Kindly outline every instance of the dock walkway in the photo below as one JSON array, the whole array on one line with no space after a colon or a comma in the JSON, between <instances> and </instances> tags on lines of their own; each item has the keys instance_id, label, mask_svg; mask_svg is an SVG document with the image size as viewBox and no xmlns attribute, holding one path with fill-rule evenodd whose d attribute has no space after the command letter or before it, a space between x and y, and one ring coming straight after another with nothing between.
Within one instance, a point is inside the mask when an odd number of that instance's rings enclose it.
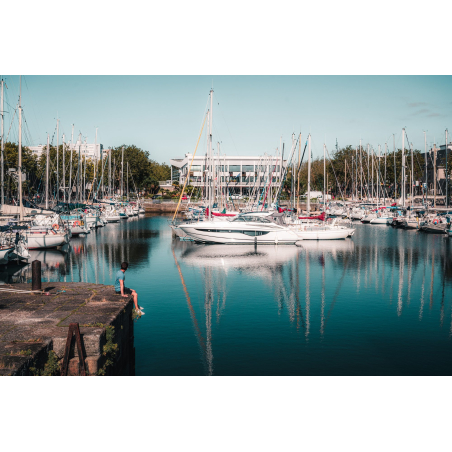
<instances>
[{"instance_id":1,"label":"dock walkway","mask_svg":"<svg viewBox=\"0 0 452 452\"><path fill-rule=\"evenodd\" d=\"M48 295L40 294L5 292L9 288L16 290L31 290L31 284L0 285L0 375L39 375L51 373L57 374L64 356L70 322L79 324L87 375L134 375L133 321L132 316L133 304L132 297L127 299L115 294L113 286L108 286L85 283L56 283L43 283L42 287ZM79 371L79 360L74 338L73 337L69 357L68 375L77 375Z\"/></svg>"}]
</instances>

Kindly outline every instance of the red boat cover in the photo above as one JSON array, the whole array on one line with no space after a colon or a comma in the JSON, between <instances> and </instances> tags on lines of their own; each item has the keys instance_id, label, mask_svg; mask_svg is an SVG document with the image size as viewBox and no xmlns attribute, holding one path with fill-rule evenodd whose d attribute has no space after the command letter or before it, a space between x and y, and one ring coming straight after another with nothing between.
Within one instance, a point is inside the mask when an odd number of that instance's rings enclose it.
<instances>
[{"instance_id":1,"label":"red boat cover","mask_svg":"<svg viewBox=\"0 0 452 452\"><path fill-rule=\"evenodd\" d=\"M325 212L322 212L322 214L318 216L306 217L297 217L300 219L317 220L325 221Z\"/></svg>"},{"instance_id":2,"label":"red boat cover","mask_svg":"<svg viewBox=\"0 0 452 452\"><path fill-rule=\"evenodd\" d=\"M212 210L212 216L225 217L234 217L237 215L235 214L231 214L223 213L213 212ZM209 208L206 208L205 215L208 216L209 214Z\"/></svg>"}]
</instances>

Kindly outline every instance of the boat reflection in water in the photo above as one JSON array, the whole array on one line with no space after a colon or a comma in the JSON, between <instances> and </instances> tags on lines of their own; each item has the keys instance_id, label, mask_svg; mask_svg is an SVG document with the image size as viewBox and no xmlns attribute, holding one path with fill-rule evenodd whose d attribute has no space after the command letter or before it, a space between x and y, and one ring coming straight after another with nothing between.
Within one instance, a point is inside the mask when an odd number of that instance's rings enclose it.
<instances>
[{"instance_id":1,"label":"boat reflection in water","mask_svg":"<svg viewBox=\"0 0 452 452\"><path fill-rule=\"evenodd\" d=\"M354 252L354 242L350 239L339 241L303 241L299 247L293 246L203 245L186 242L174 241L172 251L184 291L205 369L208 376L214 373L212 337L212 319L214 315L218 324L225 309L228 290L228 278L235 272L242 276L261 279L269 291L273 292L273 297L277 303L279 315L287 311L290 322L295 324L298 331L304 329L306 338L310 335L311 321L311 305L310 274L311 268L317 266L310 264L312 260L322 263L322 280L320 326L320 333L323 334L325 326L325 253L333 261L340 263ZM203 285L204 299L203 312L196 314L179 261L186 267L199 269ZM300 262L306 266L306 279L302 279ZM304 306L300 303L304 292Z\"/></svg>"}]
</instances>

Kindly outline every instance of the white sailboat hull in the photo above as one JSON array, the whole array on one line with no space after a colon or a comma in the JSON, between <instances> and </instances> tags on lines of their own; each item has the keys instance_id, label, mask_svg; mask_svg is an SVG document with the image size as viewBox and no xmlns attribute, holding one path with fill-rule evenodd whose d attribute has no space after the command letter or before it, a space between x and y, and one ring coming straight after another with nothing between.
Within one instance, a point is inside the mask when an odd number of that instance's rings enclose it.
<instances>
[{"instance_id":1,"label":"white sailboat hull","mask_svg":"<svg viewBox=\"0 0 452 452\"><path fill-rule=\"evenodd\" d=\"M53 248L64 245L69 239L65 236L68 234L62 234L56 233L58 234L49 233L51 234L33 234L27 233L27 241L28 249Z\"/></svg>"}]
</instances>

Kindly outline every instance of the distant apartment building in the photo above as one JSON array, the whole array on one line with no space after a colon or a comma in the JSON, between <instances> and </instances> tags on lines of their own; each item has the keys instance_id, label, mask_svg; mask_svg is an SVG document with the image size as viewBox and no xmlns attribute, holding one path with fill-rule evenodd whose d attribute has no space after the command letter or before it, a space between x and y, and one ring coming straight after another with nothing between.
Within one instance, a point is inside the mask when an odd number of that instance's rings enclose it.
<instances>
[{"instance_id":1,"label":"distant apartment building","mask_svg":"<svg viewBox=\"0 0 452 452\"><path fill-rule=\"evenodd\" d=\"M91 143L82 142L78 141L72 145L67 144L65 149L72 150L78 154L79 150L80 150L81 157L85 157L92 160L96 159L100 160L101 153L103 150L103 145ZM28 147L32 152L35 155L39 158L46 149L46 145L39 145L35 146L30 146ZM104 152L104 158L105 156L105 150Z\"/></svg>"},{"instance_id":2,"label":"distant apartment building","mask_svg":"<svg viewBox=\"0 0 452 452\"><path fill-rule=\"evenodd\" d=\"M251 156L216 156L214 164L215 165L216 183L228 186L230 194L239 194L248 195L254 187L266 185L271 179L271 185L273 189L279 188L284 167L288 163L280 157L267 156L263 157ZM171 179L173 182L177 181L182 186L189 177L188 184L194 187L205 187L207 176L207 159L205 155L195 156L193 160L193 154L185 154L185 158L170 159L171 171Z\"/></svg>"},{"instance_id":3,"label":"distant apartment building","mask_svg":"<svg viewBox=\"0 0 452 452\"><path fill-rule=\"evenodd\" d=\"M433 148L428 151L427 166L427 173L428 195L434 195L434 177L435 173L434 171L435 167L434 163L435 155L436 153L436 169L437 191L437 195L441 196L445 196L446 188L446 145L444 144ZM452 143L448 143L447 147L449 156L452 151ZM450 172L452 168L448 167L448 172ZM449 179L449 185L450 183L450 177Z\"/></svg>"}]
</instances>

